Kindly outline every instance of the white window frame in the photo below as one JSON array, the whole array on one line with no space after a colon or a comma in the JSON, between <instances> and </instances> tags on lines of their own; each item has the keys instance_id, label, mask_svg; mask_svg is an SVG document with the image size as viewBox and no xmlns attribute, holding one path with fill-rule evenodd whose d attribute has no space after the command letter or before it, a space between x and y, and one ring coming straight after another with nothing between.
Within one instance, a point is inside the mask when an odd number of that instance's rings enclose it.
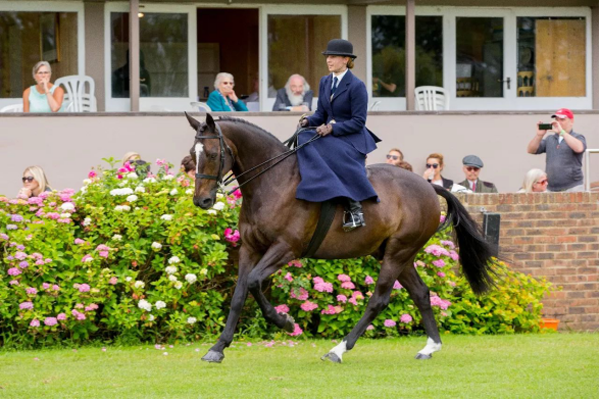
<instances>
[{"instance_id":1,"label":"white window frame","mask_svg":"<svg viewBox=\"0 0 600 400\"><path fill-rule=\"evenodd\" d=\"M592 109L593 104L592 77L592 32L591 9L584 7L508 7L504 8L478 7L456 7L442 6L438 7L426 6L422 7L416 6L415 16L443 15L443 85L450 95L450 110L545 110L559 108L567 104L573 109ZM575 17L586 18L586 97L517 97L517 17ZM511 89L507 90L504 82L504 98L456 98L456 17L504 17L504 52L503 79L511 77ZM372 98L372 51L371 38L372 32L371 19L372 15L393 15L406 16L405 6L367 6L367 86L370 99L380 102L378 109L391 111L406 110L406 98Z\"/></svg>"},{"instance_id":2,"label":"white window frame","mask_svg":"<svg viewBox=\"0 0 600 400\"><path fill-rule=\"evenodd\" d=\"M197 6L193 4L187 5L155 4L151 3L140 7L140 12L151 13L181 13L188 14L188 96L184 97L140 97L140 111L174 111L193 110L189 102L197 100L197 38L196 25L197 21L196 14ZM110 14L114 12L129 12L129 3L106 3L104 13L105 39L105 89L106 111L131 111L130 98L112 98L111 34L111 23Z\"/></svg>"},{"instance_id":3,"label":"white window frame","mask_svg":"<svg viewBox=\"0 0 600 400\"><path fill-rule=\"evenodd\" d=\"M264 5L260 7L259 39L260 41L259 47L260 91L261 94L267 94L268 90L269 63L268 56L268 15L339 15L341 18L341 39L348 39L348 7L344 5ZM260 111L272 111L276 98L269 98L266 96L260 95ZM318 101L318 88L312 88L315 93L313 100L312 110L316 110L316 105ZM294 55L292 48L290 55ZM302 56L299 52L295 56Z\"/></svg>"},{"instance_id":4,"label":"white window frame","mask_svg":"<svg viewBox=\"0 0 600 400\"><path fill-rule=\"evenodd\" d=\"M0 12L12 11L13 12L72 12L77 13L77 74L85 74L85 37L84 14L84 6L83 2L62 1L52 2L36 2L10 1L0 1ZM23 103L18 98L0 98L0 108L11 104ZM34 83L33 77L30 82Z\"/></svg>"}]
</instances>

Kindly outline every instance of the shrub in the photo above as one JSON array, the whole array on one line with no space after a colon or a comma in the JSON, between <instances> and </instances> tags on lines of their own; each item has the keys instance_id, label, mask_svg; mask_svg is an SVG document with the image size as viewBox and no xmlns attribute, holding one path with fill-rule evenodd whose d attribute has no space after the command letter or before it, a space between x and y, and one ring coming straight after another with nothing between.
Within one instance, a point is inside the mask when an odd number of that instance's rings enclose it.
<instances>
[{"instance_id":1,"label":"shrub","mask_svg":"<svg viewBox=\"0 0 600 400\"><path fill-rule=\"evenodd\" d=\"M3 346L26 347L64 342L75 343L97 340L133 343L144 341L157 342L211 338L220 333L224 324L237 273L235 262L239 237L236 228L241 200L239 192L229 197L220 196L213 208L207 211L195 207L191 202L192 183L186 175L173 173L171 164L157 159L158 171L155 175L128 165L116 169L114 159L107 159L108 169L91 170L80 191L47 192L29 199L0 198L0 338ZM433 308L441 329L455 333L507 333L538 330L542 297L551 289L549 284L512 271L502 263L503 279L495 290L482 297L475 297L464 279L454 273L458 257L446 231L434 236L418 256L414 267L431 290ZM293 314L298 324L294 336L339 338L348 333L361 317L378 275L380 263L370 256L362 259L293 261L273 276L270 298L279 311ZM366 334L371 337L403 334L420 330L420 314L403 288L396 283L389 306L372 324ZM255 337L281 335L275 328L266 324L253 300L248 300L240 326L244 335Z\"/></svg>"}]
</instances>

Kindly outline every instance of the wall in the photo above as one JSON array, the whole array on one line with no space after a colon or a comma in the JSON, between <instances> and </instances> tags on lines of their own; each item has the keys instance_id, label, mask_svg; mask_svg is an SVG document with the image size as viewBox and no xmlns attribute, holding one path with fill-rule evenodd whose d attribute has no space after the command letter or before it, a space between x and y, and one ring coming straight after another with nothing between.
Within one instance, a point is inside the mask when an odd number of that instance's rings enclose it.
<instances>
[{"instance_id":1,"label":"wall","mask_svg":"<svg viewBox=\"0 0 600 400\"><path fill-rule=\"evenodd\" d=\"M542 194L506 194L486 195L478 194L460 195L461 199L478 222L482 221L481 207L488 212L499 213L501 217L501 250L513 268L536 277L545 277L557 286L562 286L562 291L555 293L544 300L544 316L552 318L557 318L561 320L559 328L563 330L598 330L599 319L598 286L599 277L598 266L598 200L598 193L546 193Z\"/></svg>"}]
</instances>

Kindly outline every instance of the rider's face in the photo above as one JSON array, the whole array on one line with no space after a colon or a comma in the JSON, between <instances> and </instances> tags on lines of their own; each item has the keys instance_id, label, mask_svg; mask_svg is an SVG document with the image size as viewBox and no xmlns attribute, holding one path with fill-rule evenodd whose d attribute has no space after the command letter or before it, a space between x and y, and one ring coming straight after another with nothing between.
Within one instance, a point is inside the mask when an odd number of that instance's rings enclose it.
<instances>
[{"instance_id":1,"label":"rider's face","mask_svg":"<svg viewBox=\"0 0 600 400\"><path fill-rule=\"evenodd\" d=\"M341 73L342 72L347 68L347 64L349 60L349 57L345 57L339 56L328 55L326 60L329 72L337 73Z\"/></svg>"}]
</instances>

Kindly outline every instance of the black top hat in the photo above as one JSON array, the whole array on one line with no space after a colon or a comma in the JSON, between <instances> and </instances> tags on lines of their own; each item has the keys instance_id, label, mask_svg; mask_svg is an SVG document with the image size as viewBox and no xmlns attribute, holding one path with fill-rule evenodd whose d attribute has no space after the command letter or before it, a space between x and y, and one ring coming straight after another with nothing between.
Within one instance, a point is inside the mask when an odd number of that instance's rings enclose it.
<instances>
[{"instance_id":1,"label":"black top hat","mask_svg":"<svg viewBox=\"0 0 600 400\"><path fill-rule=\"evenodd\" d=\"M326 51L322 52L323 55L330 55L345 56L353 58L354 60L357 56L353 54L353 47L352 43L346 40L342 39L333 39L328 42Z\"/></svg>"}]
</instances>

